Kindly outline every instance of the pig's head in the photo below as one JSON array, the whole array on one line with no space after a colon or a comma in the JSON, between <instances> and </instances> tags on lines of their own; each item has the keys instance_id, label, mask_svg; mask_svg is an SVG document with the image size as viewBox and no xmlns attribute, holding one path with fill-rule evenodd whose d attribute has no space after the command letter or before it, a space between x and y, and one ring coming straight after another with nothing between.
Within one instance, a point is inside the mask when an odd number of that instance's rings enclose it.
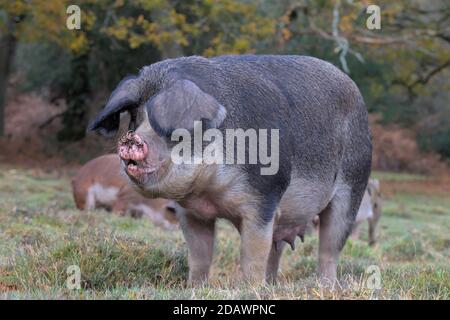
<instances>
[{"instance_id":1,"label":"pig's head","mask_svg":"<svg viewBox=\"0 0 450 320\"><path fill-rule=\"evenodd\" d=\"M203 121L203 128L210 128L219 127L226 115L226 110L215 98L205 92L193 82L189 80L179 79L173 80L166 84L159 90L146 90L149 82L137 77L129 77L121 81L105 106L90 125L87 131L94 131L104 136L110 137L115 135L118 131L121 113L126 112L130 114L129 131L118 140L118 153L121 159L123 169L131 180L138 186L142 193L151 197L162 196L176 198L181 196L194 181L199 167L194 165L176 164L171 161L171 149L176 143L171 138L173 131L180 128L193 132L195 121ZM168 189L172 190L175 194L167 193Z\"/></svg>"}]
</instances>

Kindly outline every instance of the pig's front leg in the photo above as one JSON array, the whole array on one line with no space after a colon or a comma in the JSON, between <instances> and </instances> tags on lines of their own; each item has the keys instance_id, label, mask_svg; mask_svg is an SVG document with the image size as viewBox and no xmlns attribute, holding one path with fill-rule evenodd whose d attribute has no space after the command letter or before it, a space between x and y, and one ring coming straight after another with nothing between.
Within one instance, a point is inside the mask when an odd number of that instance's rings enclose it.
<instances>
[{"instance_id":1,"label":"pig's front leg","mask_svg":"<svg viewBox=\"0 0 450 320\"><path fill-rule=\"evenodd\" d=\"M254 284L263 284L265 280L268 260L270 251L272 246L273 226L273 220L269 222L265 223L253 218L244 218L240 227L241 239L241 244L240 257L241 267L245 281Z\"/></svg>"},{"instance_id":2,"label":"pig's front leg","mask_svg":"<svg viewBox=\"0 0 450 320\"><path fill-rule=\"evenodd\" d=\"M212 260L214 246L215 226L215 220L201 220L188 213L184 212L178 215L181 228L188 247L188 253L189 273L188 284L191 285L200 284L207 281L210 267Z\"/></svg>"}]
</instances>

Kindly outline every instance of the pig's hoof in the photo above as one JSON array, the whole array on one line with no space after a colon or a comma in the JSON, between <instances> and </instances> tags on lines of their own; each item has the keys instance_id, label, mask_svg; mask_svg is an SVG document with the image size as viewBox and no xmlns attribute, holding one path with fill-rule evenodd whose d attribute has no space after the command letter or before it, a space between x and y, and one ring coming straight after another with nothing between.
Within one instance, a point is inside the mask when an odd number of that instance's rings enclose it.
<instances>
[{"instance_id":1,"label":"pig's hoof","mask_svg":"<svg viewBox=\"0 0 450 320\"><path fill-rule=\"evenodd\" d=\"M188 279L187 283L187 287L200 287L204 286L208 284L208 279L206 278L199 278L197 279Z\"/></svg>"}]
</instances>

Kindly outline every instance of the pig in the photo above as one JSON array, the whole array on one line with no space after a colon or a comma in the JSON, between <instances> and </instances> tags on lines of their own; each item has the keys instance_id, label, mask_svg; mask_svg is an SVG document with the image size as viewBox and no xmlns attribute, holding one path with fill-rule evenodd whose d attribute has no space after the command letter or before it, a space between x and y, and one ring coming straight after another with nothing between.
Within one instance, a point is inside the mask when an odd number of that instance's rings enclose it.
<instances>
[{"instance_id":1,"label":"pig","mask_svg":"<svg viewBox=\"0 0 450 320\"><path fill-rule=\"evenodd\" d=\"M213 254L216 221L221 218L229 220L240 233L240 268L244 281L255 285L276 280L280 257L287 242L294 248L297 235L302 239L307 225L316 215L320 216L318 273L324 283L336 283L339 255L351 230L370 174L372 146L365 103L355 83L345 74L328 62L309 56L255 55L230 55L210 58L196 56L168 59L142 68L138 75L125 77L113 92L105 106L90 123L87 129L108 137L114 136L119 128L121 113L128 112L130 116L129 131L118 140L118 151L124 171L144 196L152 198L159 197L174 199L178 204L177 216L188 248L189 286L207 281ZM276 169L270 174L262 174L267 165L259 153L257 163L238 162L234 149L219 139L211 139L211 145L223 150L230 161L210 163L194 160L202 157L202 148L195 148L191 158L195 161L173 161L180 144L180 132L196 132L199 128L207 132L214 130L226 135L228 130L267 130L271 132L270 146ZM254 156L249 145L245 144L247 156ZM271 140L278 132L278 139Z\"/></svg>"},{"instance_id":2,"label":"pig","mask_svg":"<svg viewBox=\"0 0 450 320\"><path fill-rule=\"evenodd\" d=\"M145 198L134 190L129 184L127 179L121 171L120 163L120 159L117 154L108 154L96 158L88 162L78 171L76 176L72 181L72 187L73 195L76 206L79 210L92 210L99 208L117 212L123 215L129 215L133 217L147 217L156 225L168 230L176 229L177 221L175 215L175 207L172 201L160 198L154 199Z\"/></svg>"},{"instance_id":3,"label":"pig","mask_svg":"<svg viewBox=\"0 0 450 320\"><path fill-rule=\"evenodd\" d=\"M375 233L376 227L381 216L382 201L381 197L379 180L370 178L362 200L356 217L354 223L352 227L351 236L354 240L359 238L359 227L361 223L367 220L369 225L369 235L368 239L369 245L373 246L376 242L376 237ZM313 220L311 224L307 228L310 233L314 231L318 232L319 225L320 223L319 216L316 216Z\"/></svg>"},{"instance_id":4,"label":"pig","mask_svg":"<svg viewBox=\"0 0 450 320\"><path fill-rule=\"evenodd\" d=\"M368 239L369 245L374 245L376 242L376 227L381 216L382 208L382 203L379 180L375 179L369 179L368 185L363 197L358 213L353 226L351 234L353 238L357 239L359 235L359 225L366 220L368 221L369 229L369 235Z\"/></svg>"}]
</instances>

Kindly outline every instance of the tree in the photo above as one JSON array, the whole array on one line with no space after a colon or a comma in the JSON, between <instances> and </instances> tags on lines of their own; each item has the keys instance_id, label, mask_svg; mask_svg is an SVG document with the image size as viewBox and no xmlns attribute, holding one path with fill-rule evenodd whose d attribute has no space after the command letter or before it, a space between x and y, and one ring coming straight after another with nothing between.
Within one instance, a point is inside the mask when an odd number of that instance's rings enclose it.
<instances>
[{"instance_id":1,"label":"tree","mask_svg":"<svg viewBox=\"0 0 450 320\"><path fill-rule=\"evenodd\" d=\"M81 30L67 30L66 25L66 7L72 3L66 0L50 0L37 2L17 1L14 5L6 0L0 0L1 11L9 14L18 10L26 14L26 18L21 24L21 31L15 33L19 42L44 42L59 46L71 57L71 81L63 85L67 108L62 117L64 127L58 136L62 140L76 140L83 137L89 110L88 101L96 86L111 86L127 73L134 72L138 66L147 65L161 59L194 54L212 55L228 53L241 53L254 51L262 39L272 37L275 29L275 20L264 17L264 13L259 10L256 3L249 3L236 0L223 0L219 1L201 0L171 1L172 0L102 1L85 0L77 2L81 9Z\"/></svg>"},{"instance_id":2,"label":"tree","mask_svg":"<svg viewBox=\"0 0 450 320\"><path fill-rule=\"evenodd\" d=\"M10 16L5 18L6 22L6 27L12 32L3 32L0 38L0 137L4 136L4 110L6 98L7 80L8 82L9 75L17 40L13 32L14 26L14 18Z\"/></svg>"}]
</instances>

